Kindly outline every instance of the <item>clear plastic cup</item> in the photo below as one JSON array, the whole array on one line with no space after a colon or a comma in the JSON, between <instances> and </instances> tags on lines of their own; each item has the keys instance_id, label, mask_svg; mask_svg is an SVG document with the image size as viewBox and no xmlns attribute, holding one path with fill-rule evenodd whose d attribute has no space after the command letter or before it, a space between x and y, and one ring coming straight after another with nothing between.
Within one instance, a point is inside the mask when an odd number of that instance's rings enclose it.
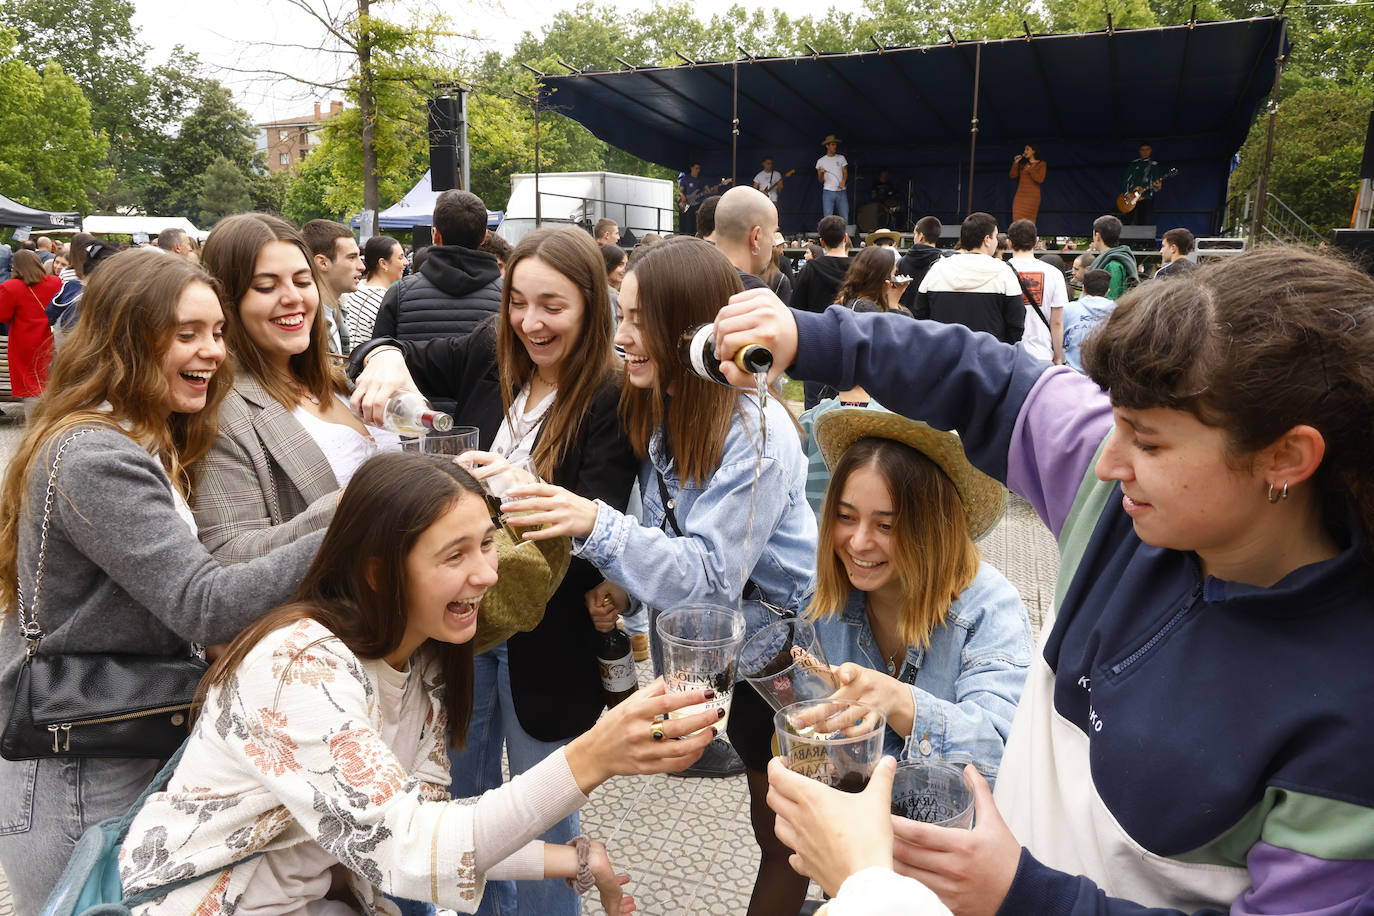
<instances>
[{"instance_id":1,"label":"clear plastic cup","mask_svg":"<svg viewBox=\"0 0 1374 916\"><path fill-rule=\"evenodd\" d=\"M865 788L882 754L886 722L884 714L874 707L855 701L830 698L797 702L775 713L774 721L780 753L789 769L843 791L860 792Z\"/></svg>"},{"instance_id":2,"label":"clear plastic cup","mask_svg":"<svg viewBox=\"0 0 1374 916\"><path fill-rule=\"evenodd\" d=\"M669 610L658 617L656 625L662 650L664 684L668 693L704 689L716 691L714 699L669 713L669 718L681 718L713 708L725 709L726 714L716 726L723 733L726 725L736 676L736 658L744 633L744 617L734 609L711 606L686 606Z\"/></svg>"},{"instance_id":3,"label":"clear plastic cup","mask_svg":"<svg viewBox=\"0 0 1374 916\"><path fill-rule=\"evenodd\" d=\"M967 829L972 827L974 814L974 801L972 793L963 781L962 767L947 763L906 760L899 763L894 777L891 810L892 814L912 820L944 827Z\"/></svg>"},{"instance_id":4,"label":"clear plastic cup","mask_svg":"<svg viewBox=\"0 0 1374 916\"><path fill-rule=\"evenodd\" d=\"M758 631L742 645L739 656L739 672L776 711L803 700L828 698L838 687L837 679L829 666L822 646L813 626L805 619L795 617L778 620Z\"/></svg>"},{"instance_id":5,"label":"clear plastic cup","mask_svg":"<svg viewBox=\"0 0 1374 916\"><path fill-rule=\"evenodd\" d=\"M466 426L455 426L446 431L431 430L425 435L419 438L420 449L422 453L455 457L478 448L479 432L478 427Z\"/></svg>"}]
</instances>

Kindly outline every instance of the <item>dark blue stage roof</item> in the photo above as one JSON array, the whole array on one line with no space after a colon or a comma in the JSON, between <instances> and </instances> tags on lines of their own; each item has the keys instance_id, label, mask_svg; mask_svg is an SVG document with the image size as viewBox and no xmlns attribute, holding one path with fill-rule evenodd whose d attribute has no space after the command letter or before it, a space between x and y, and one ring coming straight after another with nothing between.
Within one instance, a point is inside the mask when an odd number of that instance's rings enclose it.
<instances>
[{"instance_id":1,"label":"dark blue stage roof","mask_svg":"<svg viewBox=\"0 0 1374 916\"><path fill-rule=\"evenodd\" d=\"M884 166L912 209L901 228L909 231L912 219L931 213L953 223L966 212L974 72L980 43L981 67L973 209L991 211L1006 228L1016 182L1007 176L1011 158L1026 143L1036 143L1048 167L1038 224L1042 234L1087 234L1093 217L1111 211L1123 169L1143 140L1153 143L1155 160L1180 174L1166 184L1157 201L1155 221L1161 231L1182 224L1201 234L1213 232L1223 210L1229 165L1272 85L1282 21L1274 17L1148 29L1011 39L796 58L771 58L543 77L541 103L583 124L597 137L640 157L678 170L697 160L711 181L730 174L732 90L737 66L739 115L738 182L748 183L767 153L781 171L798 170L785 185L780 203L785 230L813 229L821 207L814 168L822 137L835 132L850 163L851 220Z\"/></svg>"}]
</instances>

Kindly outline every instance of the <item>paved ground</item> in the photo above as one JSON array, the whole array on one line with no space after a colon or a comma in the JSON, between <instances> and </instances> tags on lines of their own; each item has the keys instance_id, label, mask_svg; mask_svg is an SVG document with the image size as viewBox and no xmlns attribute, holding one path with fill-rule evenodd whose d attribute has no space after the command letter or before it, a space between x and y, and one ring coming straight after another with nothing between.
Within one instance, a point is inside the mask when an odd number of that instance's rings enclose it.
<instances>
[{"instance_id":1,"label":"paved ground","mask_svg":"<svg viewBox=\"0 0 1374 916\"><path fill-rule=\"evenodd\" d=\"M582 824L588 834L606 841L614 862L632 875L631 887L643 916L677 916L683 914L734 916L744 913L759 858L748 821L748 795L743 777L713 780L654 777L616 779L599 789L583 811ZM985 556L1018 587L1036 630L1052 606L1057 564L1057 545L1027 504L1014 496L1005 519L980 543ZM0 423L0 463L5 462L18 440L18 427ZM0 874L0 916L14 916L8 893ZM594 900L585 908L588 914L603 916L600 905ZM641 682L649 675L646 663L640 670ZM812 897L820 896L813 884Z\"/></svg>"}]
</instances>

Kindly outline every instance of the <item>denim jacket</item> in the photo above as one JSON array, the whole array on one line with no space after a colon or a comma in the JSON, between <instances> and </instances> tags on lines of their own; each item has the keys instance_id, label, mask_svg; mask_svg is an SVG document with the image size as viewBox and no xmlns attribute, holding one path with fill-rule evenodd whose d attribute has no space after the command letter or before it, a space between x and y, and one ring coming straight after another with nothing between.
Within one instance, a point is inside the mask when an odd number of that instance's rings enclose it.
<instances>
[{"instance_id":1,"label":"denim jacket","mask_svg":"<svg viewBox=\"0 0 1374 916\"><path fill-rule=\"evenodd\" d=\"M960 764L971 762L989 779L995 778L1032 656L1032 639L1026 610L1015 587L993 567L984 561L972 583L952 602L944 624L932 632L929 649L909 646L897 678L910 685L915 701L914 726L910 738L902 739L889 729L884 752L917 760L936 759ZM876 645L865 608L865 593L854 588L841 612L813 621L830 665L852 662L881 672L887 665Z\"/></svg>"},{"instance_id":2,"label":"denim jacket","mask_svg":"<svg viewBox=\"0 0 1374 916\"><path fill-rule=\"evenodd\" d=\"M693 602L743 608L748 636L776 618L754 596L740 604L746 580L753 580L767 603L794 613L805 607L813 587L817 532L816 520L805 498L806 460L786 406L773 397L767 402L767 448L760 457L757 402L753 394L742 394L729 430L719 466L704 485L683 486L660 431L653 434L638 478L642 507L639 521L599 502L596 523L589 537L574 540L574 554L590 561L602 574L645 605L662 610ZM677 536L667 521L656 475L662 475L682 537ZM758 475L752 530L747 526L756 471Z\"/></svg>"}]
</instances>

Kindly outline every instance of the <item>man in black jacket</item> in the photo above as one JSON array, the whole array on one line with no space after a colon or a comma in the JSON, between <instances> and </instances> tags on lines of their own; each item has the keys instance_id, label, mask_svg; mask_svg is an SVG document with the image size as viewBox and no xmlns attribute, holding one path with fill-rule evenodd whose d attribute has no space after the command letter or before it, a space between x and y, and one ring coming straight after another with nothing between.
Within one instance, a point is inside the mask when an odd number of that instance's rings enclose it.
<instances>
[{"instance_id":1,"label":"man in black jacket","mask_svg":"<svg viewBox=\"0 0 1374 916\"><path fill-rule=\"evenodd\" d=\"M912 281L903 293L900 299L901 304L909 310L914 311L917 292L926 274L934 263L944 256L937 246L942 227L940 220L933 216L926 216L916 222L914 228L914 244L899 260L896 273L910 277Z\"/></svg>"},{"instance_id":2,"label":"man in black jacket","mask_svg":"<svg viewBox=\"0 0 1374 916\"><path fill-rule=\"evenodd\" d=\"M825 256L805 261L795 281L790 303L792 307L814 312L822 312L835 302L836 295L850 264L848 245L847 227L842 217L833 214L824 217L819 221L817 229L821 244L825 251ZM806 381L804 385L804 408L809 409L826 397L833 396L834 390L822 383Z\"/></svg>"},{"instance_id":3,"label":"man in black jacket","mask_svg":"<svg viewBox=\"0 0 1374 916\"><path fill-rule=\"evenodd\" d=\"M487 213L483 200L468 191L450 190L440 195L433 210L433 246L419 272L394 284L383 298L371 336L411 340L423 340L452 336L465 336L499 310L502 288L500 271L495 256L478 249L487 234Z\"/></svg>"},{"instance_id":4,"label":"man in black jacket","mask_svg":"<svg viewBox=\"0 0 1374 916\"><path fill-rule=\"evenodd\" d=\"M989 213L977 212L965 218L961 226L961 252L949 258L942 258L931 267L920 285L913 313L917 319L931 319L950 324L962 324L975 331L986 331L1009 345L1020 342L1023 336L1026 308L1015 272L997 257L998 235L996 220Z\"/></svg>"}]
</instances>

